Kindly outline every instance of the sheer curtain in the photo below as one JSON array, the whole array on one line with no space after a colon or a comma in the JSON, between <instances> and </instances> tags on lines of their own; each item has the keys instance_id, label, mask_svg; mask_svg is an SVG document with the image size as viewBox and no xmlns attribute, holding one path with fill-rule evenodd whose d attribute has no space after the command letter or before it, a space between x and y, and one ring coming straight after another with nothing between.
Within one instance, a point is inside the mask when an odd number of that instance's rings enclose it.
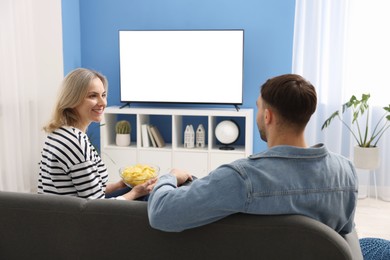
<instances>
[{"instance_id":1,"label":"sheer curtain","mask_svg":"<svg viewBox=\"0 0 390 260\"><path fill-rule=\"evenodd\" d=\"M388 72L390 56L390 35L388 29L390 22L390 2L386 0L356 0L352 1L344 0L333 1L321 0L316 1L306 0L296 0L296 7L293 58L293 73L301 74L308 79L316 86L318 94L318 109L308 126L306 134L308 142L312 144L319 142L324 142L330 150L353 159L353 146L356 145L350 134L344 126L336 120L332 125L323 131L321 131L322 124L331 113L340 108L353 94L360 98L362 93L370 93L371 118L379 118L383 112L382 107L390 103L389 95L384 95L384 91L390 87L389 82L385 77ZM381 165L375 172L379 198L390 201L390 148L390 131L387 131L378 144L381 150ZM360 183L359 192L359 198L374 194L374 175L367 171L358 169L358 174ZM374 121L369 127L374 127Z\"/></svg>"},{"instance_id":2,"label":"sheer curtain","mask_svg":"<svg viewBox=\"0 0 390 260\"><path fill-rule=\"evenodd\" d=\"M62 53L61 0L0 0L0 123L0 190L7 191L32 192L36 190L40 150L43 138L42 125L48 118L57 88L63 76Z\"/></svg>"}]
</instances>

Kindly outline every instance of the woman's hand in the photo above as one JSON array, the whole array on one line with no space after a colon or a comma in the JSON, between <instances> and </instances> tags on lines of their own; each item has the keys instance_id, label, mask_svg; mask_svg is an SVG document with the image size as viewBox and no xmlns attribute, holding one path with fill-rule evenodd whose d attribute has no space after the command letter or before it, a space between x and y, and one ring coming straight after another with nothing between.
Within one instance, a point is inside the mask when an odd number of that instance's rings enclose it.
<instances>
[{"instance_id":1,"label":"woman's hand","mask_svg":"<svg viewBox=\"0 0 390 260\"><path fill-rule=\"evenodd\" d=\"M127 200L134 200L138 198L149 194L153 189L156 183L157 179L158 178L154 178L142 184L137 185L132 188L132 190L124 195L122 196Z\"/></svg>"},{"instance_id":2,"label":"woman's hand","mask_svg":"<svg viewBox=\"0 0 390 260\"><path fill-rule=\"evenodd\" d=\"M106 190L105 193L108 194L120 189L127 187L125 183L121 180L117 181L119 182L111 183L107 184Z\"/></svg>"}]
</instances>

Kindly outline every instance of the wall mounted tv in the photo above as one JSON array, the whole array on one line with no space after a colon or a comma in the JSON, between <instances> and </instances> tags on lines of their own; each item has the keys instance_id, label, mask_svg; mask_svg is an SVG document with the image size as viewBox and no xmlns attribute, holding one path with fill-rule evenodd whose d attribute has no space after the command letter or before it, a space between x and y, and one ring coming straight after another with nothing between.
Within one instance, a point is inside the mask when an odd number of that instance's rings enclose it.
<instances>
[{"instance_id":1,"label":"wall mounted tv","mask_svg":"<svg viewBox=\"0 0 390 260\"><path fill-rule=\"evenodd\" d=\"M244 31L240 29L232 30L119 30L120 81L120 94L121 102L130 103L135 102L168 103L217 104L226 104L241 105L243 96L243 49Z\"/></svg>"}]
</instances>

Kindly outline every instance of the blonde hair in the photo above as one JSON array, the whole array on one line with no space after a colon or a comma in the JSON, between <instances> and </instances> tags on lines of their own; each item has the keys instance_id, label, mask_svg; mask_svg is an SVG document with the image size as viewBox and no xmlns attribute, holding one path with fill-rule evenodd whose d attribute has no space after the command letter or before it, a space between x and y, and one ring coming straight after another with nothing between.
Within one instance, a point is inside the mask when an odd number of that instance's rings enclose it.
<instances>
[{"instance_id":1,"label":"blonde hair","mask_svg":"<svg viewBox=\"0 0 390 260\"><path fill-rule=\"evenodd\" d=\"M108 82L105 76L96 71L88 69L83 68L79 68L74 70L67 74L62 83L57 99L52 117L48 124L42 128L48 133L50 133L62 126L74 126L77 122L79 120L79 116L74 108L81 104L88 93L88 89L90 84L93 79L98 78L101 80L107 93L108 87Z\"/></svg>"}]
</instances>

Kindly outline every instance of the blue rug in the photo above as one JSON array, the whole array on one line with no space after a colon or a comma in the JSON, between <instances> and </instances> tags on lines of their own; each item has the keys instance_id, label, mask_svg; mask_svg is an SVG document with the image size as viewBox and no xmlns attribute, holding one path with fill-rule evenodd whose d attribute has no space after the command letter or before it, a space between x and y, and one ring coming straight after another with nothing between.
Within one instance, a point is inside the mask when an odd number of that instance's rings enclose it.
<instances>
[{"instance_id":1,"label":"blue rug","mask_svg":"<svg viewBox=\"0 0 390 260\"><path fill-rule=\"evenodd\" d=\"M388 240L376 238L361 238L363 239L359 239L360 244L364 260L390 260L390 241Z\"/></svg>"}]
</instances>

